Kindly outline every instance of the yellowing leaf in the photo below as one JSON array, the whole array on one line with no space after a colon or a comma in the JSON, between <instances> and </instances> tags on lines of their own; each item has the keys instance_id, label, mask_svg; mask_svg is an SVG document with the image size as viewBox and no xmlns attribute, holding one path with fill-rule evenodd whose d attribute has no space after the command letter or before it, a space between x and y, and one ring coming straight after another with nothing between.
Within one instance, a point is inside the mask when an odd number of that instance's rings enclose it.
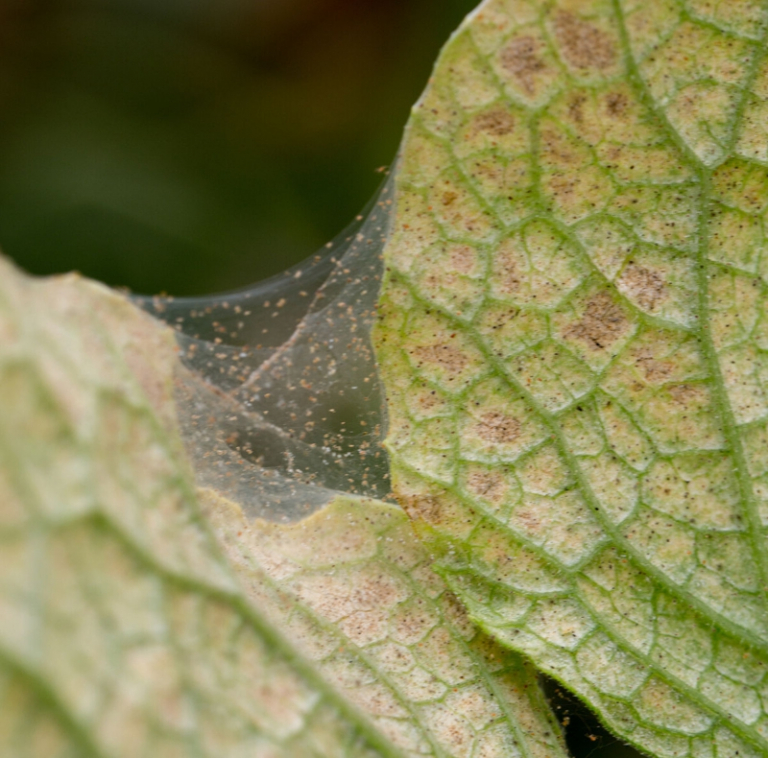
<instances>
[{"instance_id":1,"label":"yellowing leaf","mask_svg":"<svg viewBox=\"0 0 768 758\"><path fill-rule=\"evenodd\" d=\"M0 754L4 756L280 756L346 756L396 754L390 744L329 687L255 607L250 606L200 515L176 426L171 374L176 360L173 337L121 297L75 277L40 282L27 279L0 260Z\"/></svg>"},{"instance_id":2,"label":"yellowing leaf","mask_svg":"<svg viewBox=\"0 0 768 758\"><path fill-rule=\"evenodd\" d=\"M532 667L479 632L438 574L401 508L374 501L342 497L294 526L247 520L238 506L209 489L196 493L178 434L173 388L183 375L171 333L120 297L76 277L34 282L0 261L0 756L180 756L275 758L282 756L413 756L501 758L520 754L533 758L565 756L558 725L551 716Z\"/></svg>"},{"instance_id":3,"label":"yellowing leaf","mask_svg":"<svg viewBox=\"0 0 768 758\"><path fill-rule=\"evenodd\" d=\"M692 0L485 0L451 40L407 129L397 182L397 213L384 259L387 270L376 336L378 358L387 390L394 489L432 549L441 552L442 574L485 629L581 695L617 734L654 756L762 756L768 753L768 454L768 306L765 215L768 204L766 5L755 0L715 3Z\"/></svg>"},{"instance_id":4,"label":"yellowing leaf","mask_svg":"<svg viewBox=\"0 0 768 758\"><path fill-rule=\"evenodd\" d=\"M407 756L507 756L522 753L533 758L564 756L558 732L530 665L501 649L470 622L464 609L431 568L431 558L415 536L405 513L398 507L367 499L338 497L326 507L293 526L247 520L238 507L209 491L202 494L213 524L254 606L266 610L270 619L317 668L321 676L371 719L376 728Z\"/></svg>"}]
</instances>

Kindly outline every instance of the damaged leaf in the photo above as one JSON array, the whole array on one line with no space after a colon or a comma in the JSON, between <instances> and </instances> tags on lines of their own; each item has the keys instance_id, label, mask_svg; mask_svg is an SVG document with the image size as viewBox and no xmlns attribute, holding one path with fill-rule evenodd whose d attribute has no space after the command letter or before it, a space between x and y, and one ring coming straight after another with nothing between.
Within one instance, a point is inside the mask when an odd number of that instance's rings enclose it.
<instances>
[{"instance_id":1,"label":"damaged leaf","mask_svg":"<svg viewBox=\"0 0 768 758\"><path fill-rule=\"evenodd\" d=\"M247 520L238 506L209 489L196 492L177 428L173 376L181 371L172 334L113 292L74 277L34 282L0 261L0 754L8 756L233 756L269 758L284 756L369 756L502 757L521 753L532 758L565 757L558 726L550 714L532 667L482 635L431 567L431 560L398 506L341 496L306 520L288 525Z\"/></svg>"},{"instance_id":2,"label":"damaged leaf","mask_svg":"<svg viewBox=\"0 0 768 758\"><path fill-rule=\"evenodd\" d=\"M398 178L397 213L384 261L387 268L376 338L379 364L387 388L393 487L431 549L440 553L440 571L483 628L579 694L615 733L653 756L764 756L768 751L768 455L768 248L765 231L768 190L766 7L761 2L712 3L695 0L486 0L451 40L407 129Z\"/></svg>"}]
</instances>

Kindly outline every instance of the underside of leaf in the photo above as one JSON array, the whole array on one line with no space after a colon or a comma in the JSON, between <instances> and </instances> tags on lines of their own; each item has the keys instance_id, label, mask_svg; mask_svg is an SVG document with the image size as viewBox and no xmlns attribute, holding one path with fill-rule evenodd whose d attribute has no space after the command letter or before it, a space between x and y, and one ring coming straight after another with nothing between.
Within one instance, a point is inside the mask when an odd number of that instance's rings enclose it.
<instances>
[{"instance_id":1,"label":"underside of leaf","mask_svg":"<svg viewBox=\"0 0 768 758\"><path fill-rule=\"evenodd\" d=\"M254 606L269 611L270 619L318 669L324 679L371 719L378 730L407 756L462 756L556 758L565 756L557 723L551 717L533 668L519 657L508 653L478 630L446 585L431 568L431 558L417 539L405 513L395 505L340 496L323 509L293 526L248 520L237 506L211 491L202 492L203 505Z\"/></svg>"},{"instance_id":2,"label":"underside of leaf","mask_svg":"<svg viewBox=\"0 0 768 758\"><path fill-rule=\"evenodd\" d=\"M768 72L765 3L664 0L486 0L451 40L408 127L398 174L396 222L385 255L386 275L375 344L387 392L393 487L431 548L440 553L440 571L482 627L581 695L615 733L656 756L761 756L768 753L768 551L765 544L768 521L768 315L765 213L768 206Z\"/></svg>"},{"instance_id":3,"label":"underside of leaf","mask_svg":"<svg viewBox=\"0 0 768 758\"><path fill-rule=\"evenodd\" d=\"M177 359L173 335L119 296L75 276L40 282L30 280L0 260L0 666L0 753L4 756L126 756L321 756L398 755L389 742L332 689L245 597L201 516L177 427L172 378Z\"/></svg>"},{"instance_id":4,"label":"underside of leaf","mask_svg":"<svg viewBox=\"0 0 768 758\"><path fill-rule=\"evenodd\" d=\"M34 282L0 261L0 731L0 756L43 756L267 758L318 757L565 758L561 733L550 713L532 666L482 634L431 566L432 562L400 507L368 499L339 496L306 520L286 525L247 517L241 507L214 490L195 488L179 434L177 399L190 387L171 332L113 293L76 277Z\"/></svg>"}]
</instances>

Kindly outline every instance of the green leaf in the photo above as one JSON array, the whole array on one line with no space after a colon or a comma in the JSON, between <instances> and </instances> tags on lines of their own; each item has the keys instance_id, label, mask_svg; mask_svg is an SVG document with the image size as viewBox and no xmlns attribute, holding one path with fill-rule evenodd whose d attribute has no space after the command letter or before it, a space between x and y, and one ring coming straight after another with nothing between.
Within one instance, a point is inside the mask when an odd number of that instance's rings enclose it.
<instances>
[{"instance_id":1,"label":"green leaf","mask_svg":"<svg viewBox=\"0 0 768 758\"><path fill-rule=\"evenodd\" d=\"M402 509L374 501L340 497L308 519L292 526L247 520L237 505L208 489L196 493L177 427L174 385L184 377L171 332L107 289L74 277L34 282L0 261L0 756L196 757L365 756L467 756L547 758L564 755L559 729L550 715L532 668L480 633L431 567L431 558L417 540Z\"/></svg>"},{"instance_id":2,"label":"green leaf","mask_svg":"<svg viewBox=\"0 0 768 758\"><path fill-rule=\"evenodd\" d=\"M486 630L577 692L617 734L654 756L762 756L768 754L768 393L768 264L765 223L768 204L768 73L765 3L691 0L486 0L451 40L408 127L398 175L397 213L385 257L387 269L375 342L387 392L394 489L432 549L440 552L442 574Z\"/></svg>"}]
</instances>

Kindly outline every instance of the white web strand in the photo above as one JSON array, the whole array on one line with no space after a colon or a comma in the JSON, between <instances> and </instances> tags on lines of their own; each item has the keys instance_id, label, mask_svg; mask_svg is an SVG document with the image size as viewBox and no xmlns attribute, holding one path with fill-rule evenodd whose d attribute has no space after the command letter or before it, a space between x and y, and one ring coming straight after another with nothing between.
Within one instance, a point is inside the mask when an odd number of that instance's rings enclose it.
<instances>
[{"instance_id":1,"label":"white web strand","mask_svg":"<svg viewBox=\"0 0 768 758\"><path fill-rule=\"evenodd\" d=\"M389 490L387 458L380 444L384 434L384 405L370 339L381 281L382 257L393 209L391 180L363 216L322 252L280 275L243 290L204 298L136 298L141 306L177 329L182 361L176 384L180 426L200 486L211 487L240 504L249 516L283 521L301 519L340 492L386 499Z\"/></svg>"}]
</instances>

